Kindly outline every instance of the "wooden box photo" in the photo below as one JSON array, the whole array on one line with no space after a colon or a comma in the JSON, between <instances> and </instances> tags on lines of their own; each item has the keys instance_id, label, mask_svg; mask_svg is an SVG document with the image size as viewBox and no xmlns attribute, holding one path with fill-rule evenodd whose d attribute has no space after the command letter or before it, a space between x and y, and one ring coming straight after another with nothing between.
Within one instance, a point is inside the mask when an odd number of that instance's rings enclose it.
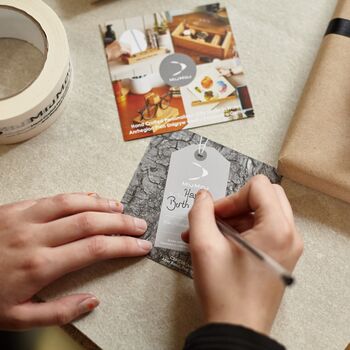
<instances>
[{"instance_id":1,"label":"wooden box photo","mask_svg":"<svg viewBox=\"0 0 350 350\"><path fill-rule=\"evenodd\" d=\"M172 33L172 38L174 45L178 46L214 57L224 59L228 57L229 50L233 43L233 36L232 32L228 31L225 34L221 35L214 32L208 32L210 31L203 32L198 28L192 25L185 24L185 22L181 22L175 29ZM197 33L202 34L202 38L196 38ZM187 31L190 35L183 35Z\"/></svg>"}]
</instances>

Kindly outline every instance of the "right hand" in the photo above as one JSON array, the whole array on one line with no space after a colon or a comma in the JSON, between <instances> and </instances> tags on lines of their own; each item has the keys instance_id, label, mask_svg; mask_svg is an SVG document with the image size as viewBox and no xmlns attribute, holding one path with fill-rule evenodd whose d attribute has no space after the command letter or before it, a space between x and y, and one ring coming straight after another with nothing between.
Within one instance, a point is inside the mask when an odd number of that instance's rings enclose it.
<instances>
[{"instance_id":1,"label":"right hand","mask_svg":"<svg viewBox=\"0 0 350 350\"><path fill-rule=\"evenodd\" d=\"M30 299L49 283L68 273L105 259L146 255L152 247L151 243L131 236L141 236L148 226L144 220L122 214L123 206L116 201L80 193L81 194L62 194L53 197L26 201L0 206L0 329L25 329L33 327L68 323L85 313L92 311L99 303L94 295L86 293L70 295L43 303L34 303Z\"/></svg>"},{"instance_id":2,"label":"right hand","mask_svg":"<svg viewBox=\"0 0 350 350\"><path fill-rule=\"evenodd\" d=\"M229 323L242 325L262 333L269 334L271 328L280 304L285 288L279 278L264 265L222 234L216 225L214 213L223 219L241 233L246 240L272 257L287 269L292 271L296 264L303 250L303 243L295 227L292 211L287 198L281 186L272 184L265 176L259 175L251 179L240 191L218 201L214 203L210 193L202 190L198 192L189 215L189 231L183 234L183 239L189 242L193 267L193 276L197 293L204 313L205 322Z\"/></svg>"}]
</instances>

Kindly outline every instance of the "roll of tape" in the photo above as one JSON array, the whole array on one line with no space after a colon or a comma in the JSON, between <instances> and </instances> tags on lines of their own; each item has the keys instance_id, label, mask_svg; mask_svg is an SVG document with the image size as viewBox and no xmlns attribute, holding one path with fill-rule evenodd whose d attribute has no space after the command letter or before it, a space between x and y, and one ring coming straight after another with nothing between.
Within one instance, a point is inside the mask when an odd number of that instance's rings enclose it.
<instances>
[{"instance_id":1,"label":"roll of tape","mask_svg":"<svg viewBox=\"0 0 350 350\"><path fill-rule=\"evenodd\" d=\"M40 0L31 1L17 0L0 0L0 38L14 38L26 41L33 45L43 53L45 60L43 67L38 77L26 88L15 95L4 99L0 99L0 144L10 144L26 140L38 134L50 126L60 115L64 107L67 93L70 86L72 75L68 43L66 33L62 23L53 10Z\"/></svg>"}]
</instances>

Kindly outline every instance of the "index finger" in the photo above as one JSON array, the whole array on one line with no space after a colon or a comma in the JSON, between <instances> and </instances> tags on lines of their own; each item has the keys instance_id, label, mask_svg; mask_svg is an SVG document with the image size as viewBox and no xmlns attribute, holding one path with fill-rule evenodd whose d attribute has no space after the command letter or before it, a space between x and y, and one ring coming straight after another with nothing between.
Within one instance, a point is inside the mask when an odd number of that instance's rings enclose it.
<instances>
[{"instance_id":1,"label":"index finger","mask_svg":"<svg viewBox=\"0 0 350 350\"><path fill-rule=\"evenodd\" d=\"M203 251L203 246L207 246L215 242L214 245L219 241L224 238L218 229L215 218L214 211L214 205L213 200L211 194L205 190L201 190L197 192L193 206L189 213L190 248L193 254L193 249L199 251Z\"/></svg>"},{"instance_id":2,"label":"index finger","mask_svg":"<svg viewBox=\"0 0 350 350\"><path fill-rule=\"evenodd\" d=\"M89 194L71 194L67 193L65 194L61 194L51 197L40 199L31 207L26 211L27 217L33 220L41 222L49 222L64 217L87 211L104 212L123 212L123 206L119 201L105 199L97 196L93 196Z\"/></svg>"}]
</instances>

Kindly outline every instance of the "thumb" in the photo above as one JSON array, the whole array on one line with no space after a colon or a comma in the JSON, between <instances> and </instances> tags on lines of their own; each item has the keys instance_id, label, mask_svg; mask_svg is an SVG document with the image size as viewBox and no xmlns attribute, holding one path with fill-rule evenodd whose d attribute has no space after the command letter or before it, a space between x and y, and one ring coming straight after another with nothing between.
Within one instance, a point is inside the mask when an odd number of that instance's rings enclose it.
<instances>
[{"instance_id":1,"label":"thumb","mask_svg":"<svg viewBox=\"0 0 350 350\"><path fill-rule=\"evenodd\" d=\"M214 210L214 205L213 200L211 194L205 190L201 190L197 192L195 200L189 215L190 245L197 245L198 242L204 242L211 239L217 236L218 230L215 219Z\"/></svg>"},{"instance_id":2,"label":"thumb","mask_svg":"<svg viewBox=\"0 0 350 350\"><path fill-rule=\"evenodd\" d=\"M85 293L83 294L79 294L71 295L47 302L36 303L31 301L15 306L13 312L17 321L16 328L21 329L26 329L34 327L57 325L63 325L69 323L75 319L91 311L97 307L99 303L98 299L94 295Z\"/></svg>"}]
</instances>

